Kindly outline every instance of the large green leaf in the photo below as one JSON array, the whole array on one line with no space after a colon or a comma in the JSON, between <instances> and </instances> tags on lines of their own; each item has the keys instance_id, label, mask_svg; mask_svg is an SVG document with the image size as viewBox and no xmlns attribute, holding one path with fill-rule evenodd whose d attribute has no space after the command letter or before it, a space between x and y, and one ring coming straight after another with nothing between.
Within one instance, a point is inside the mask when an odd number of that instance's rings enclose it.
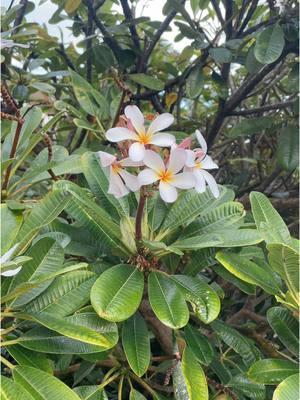
<instances>
[{"instance_id":1,"label":"large green leaf","mask_svg":"<svg viewBox=\"0 0 300 400\"><path fill-rule=\"evenodd\" d=\"M284 33L280 25L277 23L266 28L257 36L255 45L254 49L254 53L256 58L260 63L267 64L273 63L275 61L279 58L283 50L285 41L284 38Z\"/></svg>"},{"instance_id":2,"label":"large green leaf","mask_svg":"<svg viewBox=\"0 0 300 400\"><path fill-rule=\"evenodd\" d=\"M230 252L225 252L221 251L216 254L216 258L227 270L238 278L248 283L260 286L262 288L267 292L275 295L280 294L280 290L277 285L275 277L270 270L265 269L252 261L247 260L242 256L238 254Z\"/></svg>"},{"instance_id":3,"label":"large green leaf","mask_svg":"<svg viewBox=\"0 0 300 400\"><path fill-rule=\"evenodd\" d=\"M182 359L182 369L186 385L190 400L209 400L208 389L206 379L204 372L201 367L194 355L192 351L186 346L183 352Z\"/></svg>"},{"instance_id":4,"label":"large green leaf","mask_svg":"<svg viewBox=\"0 0 300 400\"><path fill-rule=\"evenodd\" d=\"M270 385L274 385L279 383L288 377L292 375L297 373L298 369L298 365L290 360L278 359L264 359L256 362L252 365L248 371L248 377L255 382Z\"/></svg>"},{"instance_id":5,"label":"large green leaf","mask_svg":"<svg viewBox=\"0 0 300 400\"><path fill-rule=\"evenodd\" d=\"M62 399L67 400L81 400L68 386L58 379L47 373L35 368L27 366L18 366L13 369L13 374L14 380L24 388L25 393L29 393L35 400L58 400Z\"/></svg>"},{"instance_id":6,"label":"large green leaf","mask_svg":"<svg viewBox=\"0 0 300 400\"><path fill-rule=\"evenodd\" d=\"M186 300L190 302L193 308L195 313L199 319L203 322L207 324L211 322L216 319L220 311L220 300L218 296L214 290L205 282L196 277L192 277L184 275L174 275L172 278L183 294Z\"/></svg>"},{"instance_id":7,"label":"large green leaf","mask_svg":"<svg viewBox=\"0 0 300 400\"><path fill-rule=\"evenodd\" d=\"M148 288L149 300L152 308L158 319L162 321L166 325L174 329L178 329L186 325L189 319L189 313L185 298L173 280L166 274L162 272L150 272L148 279Z\"/></svg>"},{"instance_id":8,"label":"large green leaf","mask_svg":"<svg viewBox=\"0 0 300 400\"><path fill-rule=\"evenodd\" d=\"M203 234L214 232L218 230L223 229L238 222L245 214L244 206L240 203L236 202L226 202L211 210L207 212L202 213L200 217L189 225L184 232L183 237L197 236Z\"/></svg>"},{"instance_id":9,"label":"large green leaf","mask_svg":"<svg viewBox=\"0 0 300 400\"><path fill-rule=\"evenodd\" d=\"M284 170L291 171L298 167L299 163L299 133L297 127L292 126L288 126L283 128L278 140L277 145L277 159L279 164Z\"/></svg>"},{"instance_id":10,"label":"large green leaf","mask_svg":"<svg viewBox=\"0 0 300 400\"><path fill-rule=\"evenodd\" d=\"M290 247L283 244L279 244L269 244L267 247L269 252L268 258L272 268L276 272L283 278L294 297L297 302L299 299L299 253Z\"/></svg>"},{"instance_id":11,"label":"large green leaf","mask_svg":"<svg viewBox=\"0 0 300 400\"><path fill-rule=\"evenodd\" d=\"M171 207L161 227L161 232L172 231L180 226L189 224L203 212L207 213L210 210L227 201L232 201L234 197L234 192L224 187L219 187L220 191L220 195L217 199L213 197L209 190L208 190L203 193L198 193L194 190L182 192L175 203Z\"/></svg>"},{"instance_id":12,"label":"large green leaf","mask_svg":"<svg viewBox=\"0 0 300 400\"><path fill-rule=\"evenodd\" d=\"M105 210L113 215L118 216L129 216L129 206L127 197L117 199L112 195L109 194L108 191L109 182L108 177L104 170L101 166L99 160L96 153L87 152L82 155L81 160L83 171L88 183L90 188L100 202L100 204Z\"/></svg>"},{"instance_id":13,"label":"large green leaf","mask_svg":"<svg viewBox=\"0 0 300 400\"><path fill-rule=\"evenodd\" d=\"M248 396L246 397L255 400L265 400L266 398L266 391L264 385L254 382L249 379L245 376L241 374L240 374L233 376L227 384L226 386L233 389L234 392L239 395L238 398L239 400L240 398L244 399L244 396Z\"/></svg>"},{"instance_id":14,"label":"large green leaf","mask_svg":"<svg viewBox=\"0 0 300 400\"><path fill-rule=\"evenodd\" d=\"M23 217L22 214L15 212L10 210L6 204L0 204L1 216L1 256L5 253L13 246L15 237L16 237L21 226L23 221Z\"/></svg>"},{"instance_id":15,"label":"large green leaf","mask_svg":"<svg viewBox=\"0 0 300 400\"><path fill-rule=\"evenodd\" d=\"M230 130L228 134L229 138L235 138L241 136L250 136L263 131L266 129L270 129L273 125L274 121L272 117L267 116L265 117L258 117L246 119L244 119L240 122L234 125Z\"/></svg>"},{"instance_id":16,"label":"large green leaf","mask_svg":"<svg viewBox=\"0 0 300 400\"><path fill-rule=\"evenodd\" d=\"M148 332L147 326L142 316L137 312L130 318L124 322L122 329L122 342L126 357L131 368L136 375L141 376L146 372L150 363L150 340Z\"/></svg>"},{"instance_id":17,"label":"large green leaf","mask_svg":"<svg viewBox=\"0 0 300 400\"><path fill-rule=\"evenodd\" d=\"M294 354L298 357L299 351L299 337L298 339L299 326L297 321L290 311L285 308L281 307L271 307L267 312L267 318L270 325L278 337L278 339Z\"/></svg>"},{"instance_id":18,"label":"large green leaf","mask_svg":"<svg viewBox=\"0 0 300 400\"><path fill-rule=\"evenodd\" d=\"M187 345L192 351L194 355L200 363L207 365L213 360L214 356L214 351L212 346L206 336L205 336L198 330L189 324L184 328L185 338Z\"/></svg>"},{"instance_id":19,"label":"large green leaf","mask_svg":"<svg viewBox=\"0 0 300 400\"><path fill-rule=\"evenodd\" d=\"M137 268L133 266L122 264L113 267L102 273L93 286L91 292L91 302L93 307L99 316L107 320L116 322L125 320L135 313L141 301L144 287L144 278L142 272Z\"/></svg>"},{"instance_id":20,"label":"large green leaf","mask_svg":"<svg viewBox=\"0 0 300 400\"><path fill-rule=\"evenodd\" d=\"M40 312L46 312L58 316L63 317L71 314L87 303L90 297L90 291L97 277L93 272L85 271L75 271L56 278L44 292L28 303L21 310L29 314Z\"/></svg>"},{"instance_id":21,"label":"large green leaf","mask_svg":"<svg viewBox=\"0 0 300 400\"><path fill-rule=\"evenodd\" d=\"M102 319L98 317L95 313L90 312L86 313L79 313L67 318L57 317L55 315L44 312L37 314L31 314L30 317L35 321L46 327L72 339L79 340L83 342L101 347L101 349L108 349L114 346L118 337L116 330L116 326L112 324L105 324ZM110 330L104 330L102 329L108 325Z\"/></svg>"},{"instance_id":22,"label":"large green leaf","mask_svg":"<svg viewBox=\"0 0 300 400\"><path fill-rule=\"evenodd\" d=\"M300 378L299 374L295 374L295 375L290 376L278 385L273 394L273 396L272 400L298 400L300 395L299 390L299 378Z\"/></svg>"},{"instance_id":23,"label":"large green leaf","mask_svg":"<svg viewBox=\"0 0 300 400\"><path fill-rule=\"evenodd\" d=\"M88 195L86 191L75 184L67 181L58 181L56 186L73 196L66 210L83 226L90 231L94 238L99 242L105 245L111 251L115 251L126 256L130 255L129 249L127 249L125 244L121 242L121 234L119 226L112 220L111 216L93 201Z\"/></svg>"},{"instance_id":24,"label":"large green leaf","mask_svg":"<svg viewBox=\"0 0 300 400\"><path fill-rule=\"evenodd\" d=\"M147 75L143 73L134 73L136 74L131 74L129 75L129 79L133 81L150 89L157 90L159 91L164 89L164 82L159 79L154 77L150 75Z\"/></svg>"},{"instance_id":25,"label":"large green leaf","mask_svg":"<svg viewBox=\"0 0 300 400\"><path fill-rule=\"evenodd\" d=\"M17 242L21 242L18 250L24 249L30 241L31 241L41 228L45 226L54 220L63 210L67 205L70 200L70 195L63 192L59 190L54 190L49 193L38 203L34 207L26 218L15 240Z\"/></svg>"},{"instance_id":26,"label":"large green leaf","mask_svg":"<svg viewBox=\"0 0 300 400\"><path fill-rule=\"evenodd\" d=\"M27 349L17 344L7 347L7 350L12 357L17 361L18 365L22 365L34 367L49 373L52 373L52 370L50 362L44 354L38 353Z\"/></svg>"},{"instance_id":27,"label":"large green leaf","mask_svg":"<svg viewBox=\"0 0 300 400\"><path fill-rule=\"evenodd\" d=\"M10 379L4 376L1 376L1 386L0 391L2 400L16 400L20 399L25 400L34 400L34 399L28 392L24 390L24 387Z\"/></svg>"},{"instance_id":28,"label":"large green leaf","mask_svg":"<svg viewBox=\"0 0 300 400\"><path fill-rule=\"evenodd\" d=\"M270 201L264 194L257 192L251 192L250 197L251 207L253 215L257 228L261 233L264 239L268 243L278 243L291 244L291 239L290 234L286 225L283 220L279 214L272 205Z\"/></svg>"},{"instance_id":29,"label":"large green leaf","mask_svg":"<svg viewBox=\"0 0 300 400\"><path fill-rule=\"evenodd\" d=\"M240 355L248 366L252 365L257 359L257 355L253 347L248 339L247 339L237 331L220 320L217 320L213 322L212 321L211 326L216 333L221 339L225 343L231 348L239 355Z\"/></svg>"},{"instance_id":30,"label":"large green leaf","mask_svg":"<svg viewBox=\"0 0 300 400\"><path fill-rule=\"evenodd\" d=\"M187 97L193 99L199 96L203 88L204 84L204 78L201 69L201 67L197 66L191 71L191 72L188 77L186 83L186 93Z\"/></svg>"},{"instance_id":31,"label":"large green leaf","mask_svg":"<svg viewBox=\"0 0 300 400\"><path fill-rule=\"evenodd\" d=\"M214 265L213 268L214 271L225 280L229 282L230 282L236 286L242 291L248 294L253 295L257 292L255 286L240 279L236 276L228 271L227 269L220 265Z\"/></svg>"}]
</instances>

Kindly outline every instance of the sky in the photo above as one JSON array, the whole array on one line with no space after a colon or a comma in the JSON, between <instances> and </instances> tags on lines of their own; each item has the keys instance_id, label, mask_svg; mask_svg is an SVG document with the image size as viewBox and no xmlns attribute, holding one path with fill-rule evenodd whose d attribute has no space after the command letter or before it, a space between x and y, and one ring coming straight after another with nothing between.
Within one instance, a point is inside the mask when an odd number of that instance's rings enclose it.
<instances>
[{"instance_id":1,"label":"sky","mask_svg":"<svg viewBox=\"0 0 300 400\"><path fill-rule=\"evenodd\" d=\"M36 5L35 10L26 16L27 20L30 22L37 22L40 24L46 24L50 35L54 35L60 38L60 29L62 30L65 44L73 42L75 45L77 39L72 36L72 32L66 28L71 25L68 21L62 21L57 25L47 23L57 8L57 6L48 0L44 3L40 5L41 1L39 0L31 0ZM156 20L161 21L165 18L162 12L163 5L165 4L165 1L159 0L139 0L137 4L136 13L136 17L143 15L151 18L151 20ZM175 43L173 41L178 32L178 28L172 24L172 32L165 32L163 38L167 40L172 41L175 49L180 51L191 42L189 39L183 39L182 41ZM11 0L1 0L1 6L7 8L11 2ZM15 0L15 4L19 4L18 0ZM115 6L116 11L119 6Z\"/></svg>"}]
</instances>

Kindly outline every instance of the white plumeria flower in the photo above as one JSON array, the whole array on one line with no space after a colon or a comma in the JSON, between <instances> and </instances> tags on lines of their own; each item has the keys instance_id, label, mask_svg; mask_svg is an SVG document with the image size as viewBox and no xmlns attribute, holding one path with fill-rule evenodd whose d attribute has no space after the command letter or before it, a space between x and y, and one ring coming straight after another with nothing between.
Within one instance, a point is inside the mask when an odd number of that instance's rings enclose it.
<instances>
[{"instance_id":1,"label":"white plumeria flower","mask_svg":"<svg viewBox=\"0 0 300 400\"><path fill-rule=\"evenodd\" d=\"M6 262L10 261L16 250L19 244L18 242L16 245L15 245L2 256L0 258L0 263L1 265L6 263ZM16 268L11 270L7 270L0 273L2 274L0 275L8 277L16 275L20 270L21 270L22 266L20 266Z\"/></svg>"},{"instance_id":2,"label":"white plumeria flower","mask_svg":"<svg viewBox=\"0 0 300 400\"><path fill-rule=\"evenodd\" d=\"M144 160L145 150L145 145L150 145L150 144L162 147L170 147L175 142L175 138L173 135L166 133L156 133L170 126L174 122L174 118L171 114L167 113L160 114L153 120L148 128L145 127L144 122L144 117L138 107L133 105L125 107L125 115L130 121L134 128L136 133L129 129L124 127L117 127L110 129L106 132L106 138L112 142L118 142L126 140L130 140L134 142L129 149L129 156L132 161L138 162Z\"/></svg>"},{"instance_id":3,"label":"white plumeria flower","mask_svg":"<svg viewBox=\"0 0 300 400\"><path fill-rule=\"evenodd\" d=\"M140 185L147 185L159 181L159 190L161 198L166 202L171 203L176 201L178 194L176 188L183 189L192 189L195 185L195 179L192 173L188 172L177 173L182 170L186 161L186 152L182 149L174 149L171 154L167 165L165 165L161 157L155 152L151 150L145 150L144 164L148 167L139 173L138 178Z\"/></svg>"},{"instance_id":4,"label":"white plumeria flower","mask_svg":"<svg viewBox=\"0 0 300 400\"><path fill-rule=\"evenodd\" d=\"M136 176L130 173L123 169L123 167L136 167L144 165L140 162L134 162L128 158L118 161L117 157L103 151L99 151L98 154L99 155L102 167L110 167L109 184L108 193L113 195L117 198L120 198L126 195L131 191L135 192L135 191L139 190L140 186L139 182Z\"/></svg>"},{"instance_id":5,"label":"white plumeria flower","mask_svg":"<svg viewBox=\"0 0 300 400\"><path fill-rule=\"evenodd\" d=\"M217 169L218 165L213 161L211 157L207 155L207 143L202 135L198 129L195 133L201 147L200 149L186 150L187 155L186 162L186 166L185 171L189 171L192 172L196 180L195 188L197 192L202 193L206 190L206 183L207 183L214 197L217 198L219 195L219 190L216 182L214 178L211 174L206 171L206 169Z\"/></svg>"}]
</instances>

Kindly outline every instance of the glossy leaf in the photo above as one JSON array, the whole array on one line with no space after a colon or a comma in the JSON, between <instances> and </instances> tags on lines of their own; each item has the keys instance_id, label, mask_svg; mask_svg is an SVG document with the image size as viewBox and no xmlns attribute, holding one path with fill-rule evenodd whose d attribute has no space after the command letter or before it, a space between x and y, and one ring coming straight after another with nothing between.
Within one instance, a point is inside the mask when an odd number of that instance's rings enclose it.
<instances>
[{"instance_id":1,"label":"glossy leaf","mask_svg":"<svg viewBox=\"0 0 300 400\"><path fill-rule=\"evenodd\" d=\"M298 129L293 126L288 126L283 128L278 140L277 147L277 159L279 164L284 170L288 171L292 171L299 166L299 140Z\"/></svg>"},{"instance_id":2,"label":"glossy leaf","mask_svg":"<svg viewBox=\"0 0 300 400\"><path fill-rule=\"evenodd\" d=\"M297 373L298 369L298 365L292 361L280 359L263 359L265 360L260 360L253 364L248 371L248 377L255 382L269 385L273 385L277 384L281 382L288 377Z\"/></svg>"},{"instance_id":3,"label":"glossy leaf","mask_svg":"<svg viewBox=\"0 0 300 400\"><path fill-rule=\"evenodd\" d=\"M194 355L201 364L209 365L214 357L214 351L212 346L206 336L205 336L198 330L189 324L184 328L185 338L187 345L192 351Z\"/></svg>"},{"instance_id":4,"label":"glossy leaf","mask_svg":"<svg viewBox=\"0 0 300 400\"><path fill-rule=\"evenodd\" d=\"M143 73L134 73L136 74L131 74L129 75L129 79L141 85L153 90L157 90L159 91L164 89L164 82L159 79L154 77L150 75L147 75Z\"/></svg>"},{"instance_id":5,"label":"glossy leaf","mask_svg":"<svg viewBox=\"0 0 300 400\"><path fill-rule=\"evenodd\" d=\"M21 226L23 219L22 214L15 212L11 211L6 204L1 204L0 208L1 212L1 256L5 253L16 243L15 239Z\"/></svg>"},{"instance_id":6,"label":"glossy leaf","mask_svg":"<svg viewBox=\"0 0 300 400\"><path fill-rule=\"evenodd\" d=\"M298 373L287 378L282 382L278 385L273 394L273 396L272 400L295 400L299 399L299 379L300 377Z\"/></svg>"},{"instance_id":7,"label":"glossy leaf","mask_svg":"<svg viewBox=\"0 0 300 400\"><path fill-rule=\"evenodd\" d=\"M52 374L52 368L50 362L44 354L38 353L27 349L17 344L16 345L8 346L7 350L17 363L22 366L31 366L49 373Z\"/></svg>"},{"instance_id":8,"label":"glossy leaf","mask_svg":"<svg viewBox=\"0 0 300 400\"><path fill-rule=\"evenodd\" d=\"M284 38L284 34L281 26L277 23L266 28L258 34L254 48L254 52L256 59L260 62L264 64L268 64L272 63L277 60L280 56L283 50L285 41Z\"/></svg>"},{"instance_id":9,"label":"glossy leaf","mask_svg":"<svg viewBox=\"0 0 300 400\"><path fill-rule=\"evenodd\" d=\"M193 353L188 347L185 347L182 357L182 369L190 400L208 400L209 397L207 384L205 374Z\"/></svg>"},{"instance_id":10,"label":"glossy leaf","mask_svg":"<svg viewBox=\"0 0 300 400\"><path fill-rule=\"evenodd\" d=\"M1 386L0 391L2 400L15 400L19 399L26 400L35 400L25 389L24 391L24 387L10 379L4 376L1 376Z\"/></svg>"}]
</instances>

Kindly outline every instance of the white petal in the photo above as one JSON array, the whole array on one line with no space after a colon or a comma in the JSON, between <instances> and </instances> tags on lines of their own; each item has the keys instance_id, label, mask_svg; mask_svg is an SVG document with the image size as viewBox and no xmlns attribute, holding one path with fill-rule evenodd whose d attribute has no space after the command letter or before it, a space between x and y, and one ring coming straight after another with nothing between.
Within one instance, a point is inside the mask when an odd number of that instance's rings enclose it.
<instances>
[{"instance_id":1,"label":"white petal","mask_svg":"<svg viewBox=\"0 0 300 400\"><path fill-rule=\"evenodd\" d=\"M129 158L125 158L125 159L119 161L119 164L123 167L139 167L144 165L143 161L137 161L139 162L133 161Z\"/></svg>"},{"instance_id":2,"label":"white petal","mask_svg":"<svg viewBox=\"0 0 300 400\"><path fill-rule=\"evenodd\" d=\"M219 197L219 190L216 182L214 178L211 174L204 170L202 170L201 173L203 174L204 178L206 181L214 197L217 198Z\"/></svg>"},{"instance_id":3,"label":"white petal","mask_svg":"<svg viewBox=\"0 0 300 400\"><path fill-rule=\"evenodd\" d=\"M166 133L158 133L160 134L155 134L152 138L150 143L158 146L165 147L170 147L174 144L176 140L174 136L170 134Z\"/></svg>"},{"instance_id":4,"label":"white petal","mask_svg":"<svg viewBox=\"0 0 300 400\"><path fill-rule=\"evenodd\" d=\"M8 277L16 275L20 270L21 270L22 266L19 266L18 268L10 270L5 271L0 274L3 276L4 276Z\"/></svg>"},{"instance_id":5,"label":"white petal","mask_svg":"<svg viewBox=\"0 0 300 400\"><path fill-rule=\"evenodd\" d=\"M116 157L109 153L101 151L97 152L98 157L99 156L102 167L107 167L113 164L114 161L116 161Z\"/></svg>"},{"instance_id":6,"label":"white petal","mask_svg":"<svg viewBox=\"0 0 300 400\"><path fill-rule=\"evenodd\" d=\"M145 149L144 145L138 142L136 142L132 144L129 149L129 157L132 161L136 162L140 162L144 159L145 153Z\"/></svg>"},{"instance_id":7,"label":"white petal","mask_svg":"<svg viewBox=\"0 0 300 400\"><path fill-rule=\"evenodd\" d=\"M174 174L175 174L181 170L184 166L186 161L186 150L179 148L177 148L171 152L167 169L173 173Z\"/></svg>"},{"instance_id":8,"label":"white petal","mask_svg":"<svg viewBox=\"0 0 300 400\"><path fill-rule=\"evenodd\" d=\"M171 182L170 183L171 185L181 189L190 189L194 187L196 183L196 179L192 173L188 172L184 172L178 174L173 177Z\"/></svg>"},{"instance_id":9,"label":"white petal","mask_svg":"<svg viewBox=\"0 0 300 400\"><path fill-rule=\"evenodd\" d=\"M210 156L206 156L201 162L201 167L204 169L217 169L218 167L218 165L214 162Z\"/></svg>"},{"instance_id":10,"label":"white petal","mask_svg":"<svg viewBox=\"0 0 300 400\"><path fill-rule=\"evenodd\" d=\"M196 155L194 151L190 150L186 150L186 160L185 164L186 166L191 168L195 166L195 161Z\"/></svg>"},{"instance_id":11,"label":"white petal","mask_svg":"<svg viewBox=\"0 0 300 400\"><path fill-rule=\"evenodd\" d=\"M194 175L196 179L195 189L198 193L202 193L205 192L206 188L206 185L204 177L202 174L203 171L201 170L194 170Z\"/></svg>"},{"instance_id":12,"label":"white petal","mask_svg":"<svg viewBox=\"0 0 300 400\"><path fill-rule=\"evenodd\" d=\"M19 244L18 242L17 244L16 244L4 254L0 257L0 262L3 263L4 263L10 260L13 255Z\"/></svg>"},{"instance_id":13,"label":"white petal","mask_svg":"<svg viewBox=\"0 0 300 400\"><path fill-rule=\"evenodd\" d=\"M207 152L207 144L202 134L201 134L199 130L196 130L195 133L198 141L202 149L206 154Z\"/></svg>"},{"instance_id":14,"label":"white petal","mask_svg":"<svg viewBox=\"0 0 300 400\"><path fill-rule=\"evenodd\" d=\"M167 183L160 181L159 188L160 195L162 199L163 200L168 203L171 203L176 201L177 197L177 192L176 188Z\"/></svg>"},{"instance_id":15,"label":"white petal","mask_svg":"<svg viewBox=\"0 0 300 400\"><path fill-rule=\"evenodd\" d=\"M144 133L145 130L144 125L144 119L143 115L137 106L133 105L130 105L126 106L124 111L125 115L131 122L134 127L138 133Z\"/></svg>"},{"instance_id":16,"label":"white petal","mask_svg":"<svg viewBox=\"0 0 300 400\"><path fill-rule=\"evenodd\" d=\"M145 153L144 160L143 160L145 165L150 168L159 173L162 171L165 171L165 165L162 159L159 155L159 154L151 150L146 150Z\"/></svg>"},{"instance_id":17,"label":"white petal","mask_svg":"<svg viewBox=\"0 0 300 400\"><path fill-rule=\"evenodd\" d=\"M166 113L162 113L164 114L161 114L154 119L150 125L147 131L149 134L153 134L167 128L168 127L174 122L174 118L172 114Z\"/></svg>"},{"instance_id":18,"label":"white petal","mask_svg":"<svg viewBox=\"0 0 300 400\"><path fill-rule=\"evenodd\" d=\"M117 127L109 129L106 133L106 139L112 142L117 142L127 140L138 140L138 136L133 132L126 128L122 127Z\"/></svg>"},{"instance_id":19,"label":"white petal","mask_svg":"<svg viewBox=\"0 0 300 400\"><path fill-rule=\"evenodd\" d=\"M146 185L151 184L157 181L159 178L157 173L151 169L149 169L147 168L140 172L138 176L138 180L140 185Z\"/></svg>"},{"instance_id":20,"label":"white petal","mask_svg":"<svg viewBox=\"0 0 300 400\"><path fill-rule=\"evenodd\" d=\"M109 184L108 193L113 195L118 198L122 197L128 194L130 192L129 191L124 184L122 180L118 174L111 171L110 173Z\"/></svg>"},{"instance_id":21,"label":"white petal","mask_svg":"<svg viewBox=\"0 0 300 400\"><path fill-rule=\"evenodd\" d=\"M119 174L122 178L124 181L127 188L134 192L138 190L139 190L140 186L139 182L136 176L128 172L123 169L122 168L119 172Z\"/></svg>"}]
</instances>

